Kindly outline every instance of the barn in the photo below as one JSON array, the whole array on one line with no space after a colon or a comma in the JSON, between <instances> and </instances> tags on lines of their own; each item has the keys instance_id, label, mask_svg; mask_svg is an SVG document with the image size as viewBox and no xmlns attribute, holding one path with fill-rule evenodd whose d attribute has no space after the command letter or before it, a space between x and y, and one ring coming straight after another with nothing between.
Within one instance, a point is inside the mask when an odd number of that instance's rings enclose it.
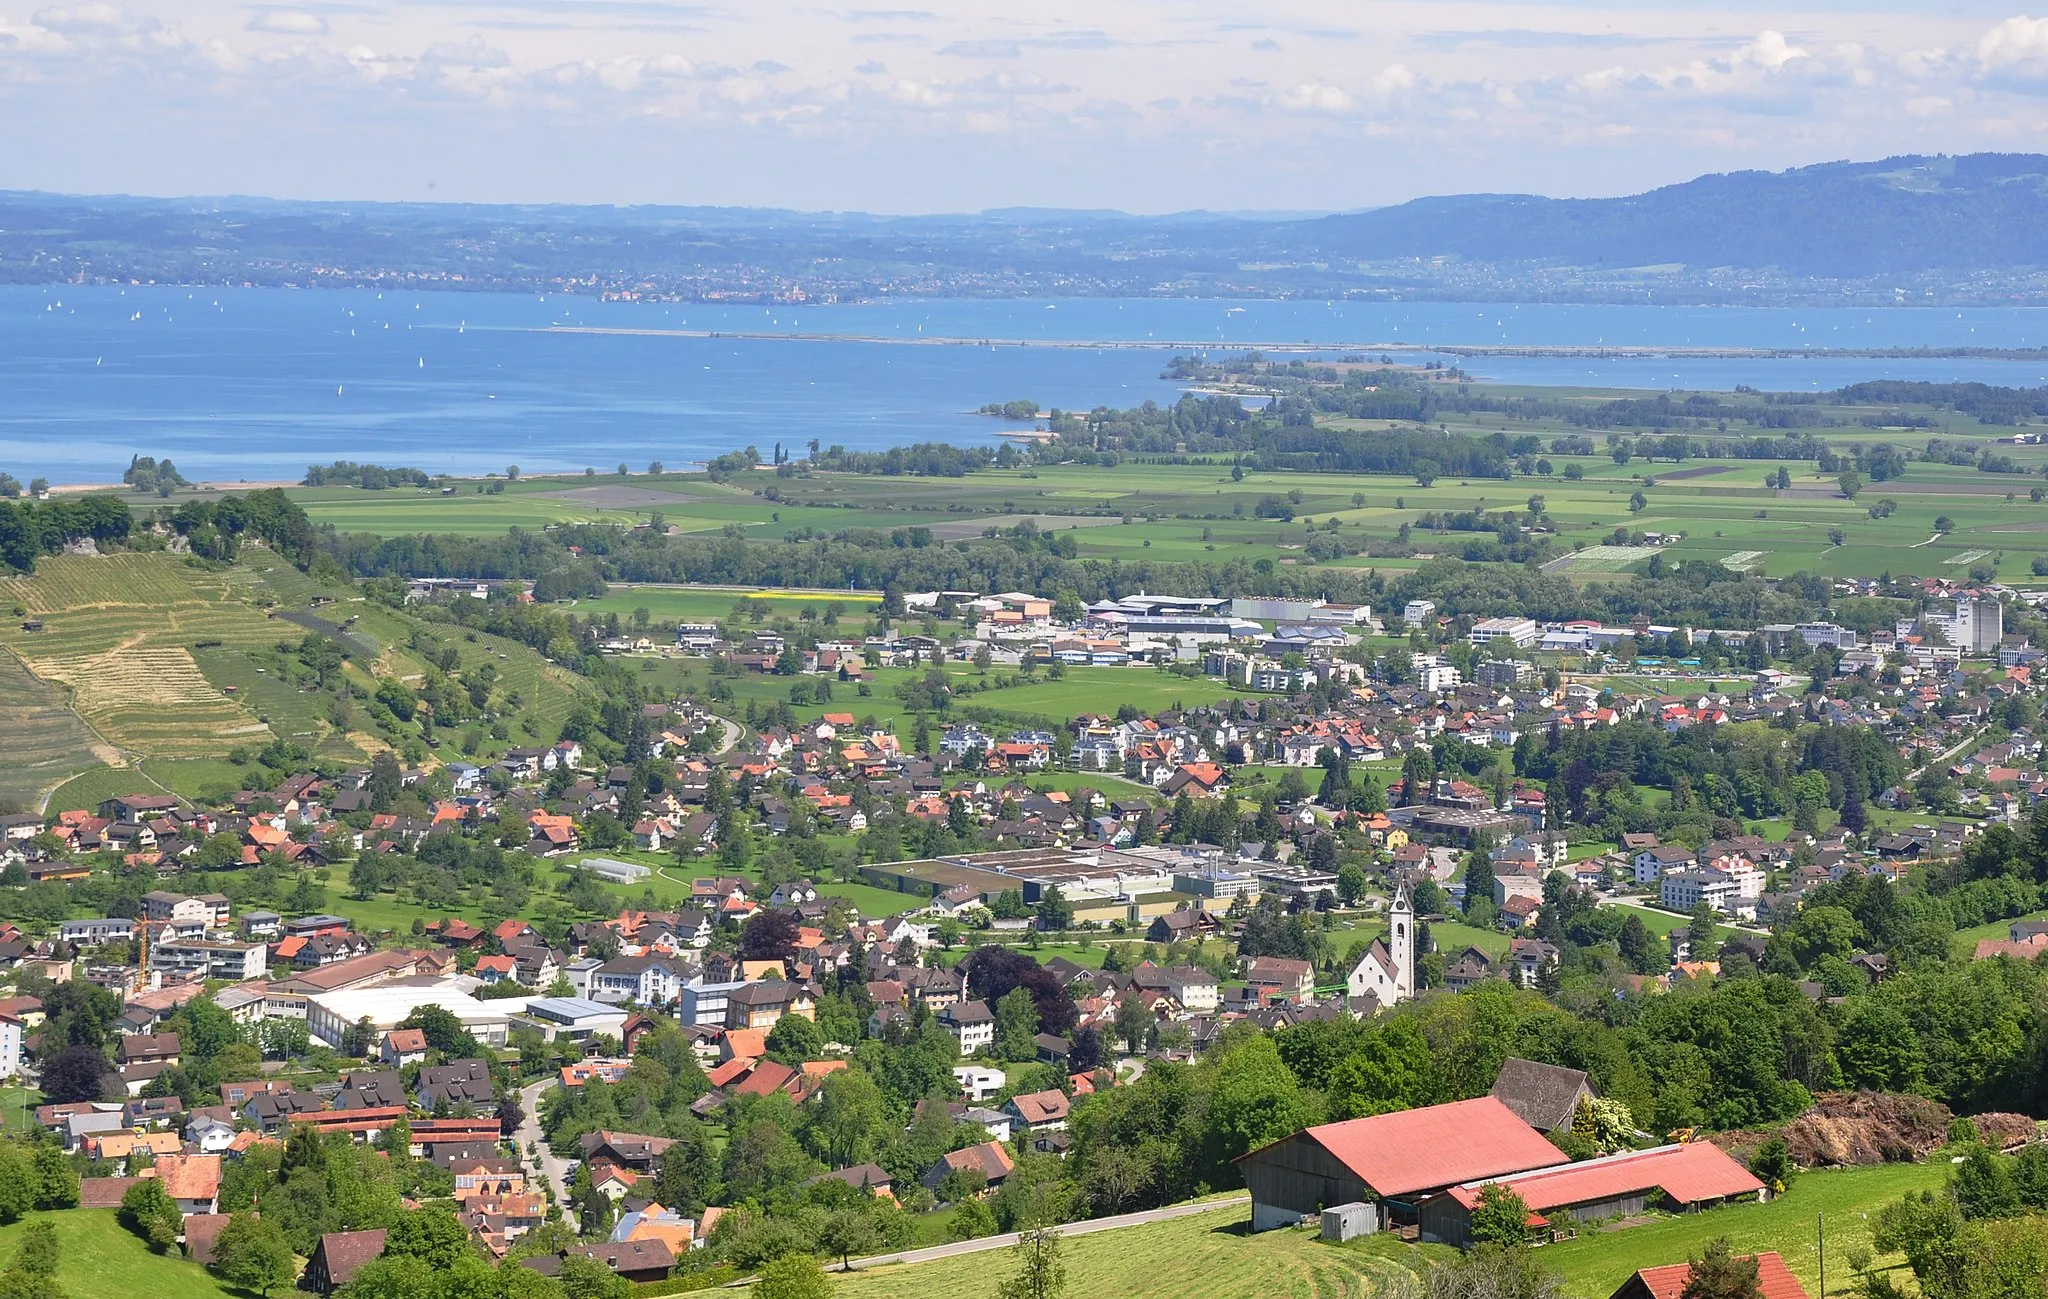
<instances>
[{"instance_id":1,"label":"barn","mask_svg":"<svg viewBox=\"0 0 2048 1299\"><path fill-rule=\"evenodd\" d=\"M1561 1236L1579 1223L1636 1214L1655 1208L1678 1212L1696 1211L1733 1199L1768 1196L1765 1186L1734 1159L1715 1145L1703 1142L1660 1147L1495 1178L1484 1178L1456 1185L1422 1202L1419 1211L1420 1238L1463 1247L1471 1243L1471 1217L1485 1185L1502 1185L1518 1194L1531 1210L1531 1228Z\"/></svg>"},{"instance_id":2,"label":"barn","mask_svg":"<svg viewBox=\"0 0 2048 1299\"><path fill-rule=\"evenodd\" d=\"M1566 1156L1497 1098L1487 1097L1315 1126L1238 1157L1237 1164L1251 1193L1253 1231L1290 1226L1329 1207L1360 1202L1378 1205L1385 1221L1414 1222L1420 1203L1452 1186L1563 1164Z\"/></svg>"}]
</instances>

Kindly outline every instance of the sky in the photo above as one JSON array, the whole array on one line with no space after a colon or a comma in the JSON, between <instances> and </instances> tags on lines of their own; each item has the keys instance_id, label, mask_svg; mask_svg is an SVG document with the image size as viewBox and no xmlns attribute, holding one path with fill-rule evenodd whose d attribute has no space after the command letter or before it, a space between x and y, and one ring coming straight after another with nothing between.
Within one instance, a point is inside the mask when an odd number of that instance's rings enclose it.
<instances>
[{"instance_id":1,"label":"sky","mask_svg":"<svg viewBox=\"0 0 2048 1299\"><path fill-rule=\"evenodd\" d=\"M1312 211L1366 208L1433 193L1513 191L1576 197L1628 193L1710 172L1918 152L2048 151L2048 0L2039 18L2004 3L1682 3L1586 4L1539 0L872 0L905 8L821 5L800 0L349 0L300 4L191 0L0 0L0 188L159 195L252 194L287 198L699 204L888 212L953 212L1012 206Z\"/></svg>"}]
</instances>

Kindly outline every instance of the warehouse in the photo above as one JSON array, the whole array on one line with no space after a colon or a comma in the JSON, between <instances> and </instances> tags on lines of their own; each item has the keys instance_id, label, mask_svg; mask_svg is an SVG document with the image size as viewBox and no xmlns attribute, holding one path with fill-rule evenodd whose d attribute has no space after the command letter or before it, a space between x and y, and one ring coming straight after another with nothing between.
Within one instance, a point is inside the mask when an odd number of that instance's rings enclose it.
<instances>
[{"instance_id":1,"label":"warehouse","mask_svg":"<svg viewBox=\"0 0 2048 1299\"><path fill-rule=\"evenodd\" d=\"M1629 1152L1563 1166L1462 1183L1422 1202L1419 1214L1421 1240L1465 1247L1471 1243L1471 1217L1485 1185L1502 1185L1519 1195L1531 1211L1530 1227L1554 1240L1572 1234L1576 1224L1639 1214L1651 1208L1681 1213L1702 1210L1733 1199L1768 1198L1765 1186L1732 1157L1711 1143L1699 1142Z\"/></svg>"},{"instance_id":2,"label":"warehouse","mask_svg":"<svg viewBox=\"0 0 2048 1299\"><path fill-rule=\"evenodd\" d=\"M1380 1222L1414 1222L1421 1202L1455 1185L1565 1164L1565 1155L1496 1098L1487 1097L1316 1126L1245 1154L1236 1160L1252 1196L1252 1230L1258 1231L1291 1225L1326 1208L1360 1202L1376 1206Z\"/></svg>"}]
</instances>

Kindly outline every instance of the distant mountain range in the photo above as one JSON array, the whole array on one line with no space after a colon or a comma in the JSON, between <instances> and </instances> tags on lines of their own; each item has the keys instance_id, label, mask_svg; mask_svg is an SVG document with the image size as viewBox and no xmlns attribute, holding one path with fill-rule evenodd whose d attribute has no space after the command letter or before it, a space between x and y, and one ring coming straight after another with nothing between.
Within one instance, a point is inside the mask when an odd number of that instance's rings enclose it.
<instances>
[{"instance_id":1,"label":"distant mountain range","mask_svg":"<svg viewBox=\"0 0 2048 1299\"><path fill-rule=\"evenodd\" d=\"M1288 225L1283 236L1291 244L1361 259L1449 256L1492 263L1547 262L1595 268L1682 264L1691 268L1774 269L1784 275L1849 279L1931 272L2002 272L2048 266L2048 155L1979 154L1956 157L1898 157L1872 163L1831 163L1778 173L1746 172L1712 175L1625 198L1564 200L1525 195L1475 195L1423 199L1377 211Z\"/></svg>"},{"instance_id":2,"label":"distant mountain range","mask_svg":"<svg viewBox=\"0 0 2048 1299\"><path fill-rule=\"evenodd\" d=\"M906 296L1269 296L1688 302L1747 302L2048 301L2048 155L1921 156L1709 176L1620 199L1571 199L1485 194L1421 199L1384 209L1342 214L1195 212L1158 216L1016 207L977 214L900 217L738 208L336 203L241 198L167 199L0 193L0 282L141 281L209 284L360 285L625 293L647 297L781 300Z\"/></svg>"}]
</instances>

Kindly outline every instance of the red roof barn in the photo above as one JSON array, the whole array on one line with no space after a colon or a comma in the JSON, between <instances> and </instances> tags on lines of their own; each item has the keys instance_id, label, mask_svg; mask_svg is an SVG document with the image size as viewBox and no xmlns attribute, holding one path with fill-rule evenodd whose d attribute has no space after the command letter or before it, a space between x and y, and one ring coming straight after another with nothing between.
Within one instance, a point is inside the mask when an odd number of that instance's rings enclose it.
<instances>
[{"instance_id":1,"label":"red roof barn","mask_svg":"<svg viewBox=\"0 0 2048 1299\"><path fill-rule=\"evenodd\" d=\"M1315 1126L1237 1158L1252 1195L1254 1231L1289 1225L1331 1206L1364 1201L1382 1201L1396 1220L1413 1221L1420 1201L1455 1185L1565 1164L1566 1156L1494 1096Z\"/></svg>"}]
</instances>

